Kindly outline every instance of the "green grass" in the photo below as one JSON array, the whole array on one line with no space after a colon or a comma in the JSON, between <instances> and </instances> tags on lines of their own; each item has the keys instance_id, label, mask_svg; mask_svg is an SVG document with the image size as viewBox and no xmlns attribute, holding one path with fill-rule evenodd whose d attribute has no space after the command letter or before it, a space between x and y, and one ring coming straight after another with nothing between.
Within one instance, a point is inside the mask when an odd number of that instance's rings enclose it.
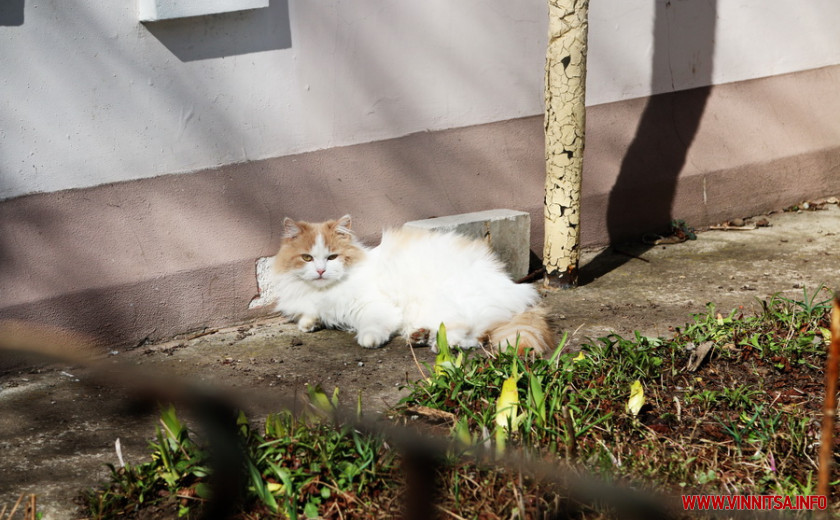
<instances>
[{"instance_id":1,"label":"green grass","mask_svg":"<svg viewBox=\"0 0 840 520\"><path fill-rule=\"evenodd\" d=\"M351 508L362 512L377 509L366 502L392 484L385 477L393 472L395 454L386 448L381 439L362 435L348 427L336 429L313 415L297 418L287 411L267 416L262 433L251 427L242 414L238 422L239 432L247 451L248 493L245 500L251 517L315 518L321 512L337 508ZM103 489L89 491L84 497L89 518L113 518L132 514L149 504L164 504L162 518L175 511L179 517L197 517L205 500L210 498L207 463L209 454L193 440L193 434L178 420L172 407L163 409L155 441L150 443L151 461L137 466L111 467L111 484Z\"/></svg>"},{"instance_id":2,"label":"green grass","mask_svg":"<svg viewBox=\"0 0 840 520\"><path fill-rule=\"evenodd\" d=\"M560 348L548 359L525 360L511 350L491 357L450 353L442 336L441 352L426 378L411 385L410 394L389 412L395 421L420 427L430 435L452 436L467 455L479 445L499 454L518 447L546 460L561 460L604 479L675 496L682 494L806 495L814 493L819 424L828 324L828 293L821 288L796 300L777 296L761 303L761 312L746 317L739 309L725 316L712 306L668 338L650 338L637 333L628 338L613 334L583 344L579 352L564 353ZM242 518L304 517L389 518L399 514L401 486L400 459L381 438L361 434L348 427L336 429L311 416L296 418L285 412L268 416L260 432L241 417L239 429L248 453L249 493ZM149 463L113 470L110 485L85 495L90 518L109 518L157 503L167 503L183 517L194 516L208 494L206 454L169 408L163 411ZM439 508L465 518L537 517L542 511L571 507L580 518L610 517L610 511L593 504L575 504L545 485L505 469L483 466L450 452L439 476ZM688 372L689 347L712 341L712 349L697 371ZM338 398L310 388L310 398L321 409L336 406ZM443 411L451 420L441 425L416 412L424 407ZM642 386L644 403L639 410L628 405L633 384Z\"/></svg>"}]
</instances>

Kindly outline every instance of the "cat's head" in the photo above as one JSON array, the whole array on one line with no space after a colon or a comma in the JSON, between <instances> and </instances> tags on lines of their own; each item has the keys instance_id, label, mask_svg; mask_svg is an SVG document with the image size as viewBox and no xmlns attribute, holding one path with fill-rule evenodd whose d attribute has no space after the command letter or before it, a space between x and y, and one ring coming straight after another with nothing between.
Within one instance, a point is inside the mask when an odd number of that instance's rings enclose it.
<instances>
[{"instance_id":1,"label":"cat's head","mask_svg":"<svg viewBox=\"0 0 840 520\"><path fill-rule=\"evenodd\" d=\"M317 288L326 288L342 280L347 275L347 269L362 258L365 253L356 240L351 230L351 220L349 214L339 219L320 223L312 223L285 218L281 247L275 258L275 270L279 273L293 275Z\"/></svg>"}]
</instances>

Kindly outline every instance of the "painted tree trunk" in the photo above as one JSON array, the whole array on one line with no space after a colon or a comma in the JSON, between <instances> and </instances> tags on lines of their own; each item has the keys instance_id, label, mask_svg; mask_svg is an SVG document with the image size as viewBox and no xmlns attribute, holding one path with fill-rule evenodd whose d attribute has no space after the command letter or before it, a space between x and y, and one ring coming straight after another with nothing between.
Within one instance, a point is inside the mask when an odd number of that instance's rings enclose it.
<instances>
[{"instance_id":1,"label":"painted tree trunk","mask_svg":"<svg viewBox=\"0 0 840 520\"><path fill-rule=\"evenodd\" d=\"M545 81L545 140L546 160L544 268L546 286L576 286L580 249L580 215L581 183L584 147L586 58L588 25L588 0L549 0L549 41L547 51Z\"/></svg>"}]
</instances>

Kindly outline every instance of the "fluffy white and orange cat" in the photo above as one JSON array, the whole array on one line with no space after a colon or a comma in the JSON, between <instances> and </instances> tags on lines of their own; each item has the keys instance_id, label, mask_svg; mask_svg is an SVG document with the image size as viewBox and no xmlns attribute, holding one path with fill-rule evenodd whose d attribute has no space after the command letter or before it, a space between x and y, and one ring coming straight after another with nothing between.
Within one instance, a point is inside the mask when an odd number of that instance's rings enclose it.
<instances>
[{"instance_id":1,"label":"fluffy white and orange cat","mask_svg":"<svg viewBox=\"0 0 840 520\"><path fill-rule=\"evenodd\" d=\"M277 310L296 320L300 330L308 332L324 327L354 331L359 345L369 348L378 348L400 333L412 344L427 343L435 350L435 333L442 322L446 325L449 344L470 348L486 343L496 346L518 345L519 351L529 348L536 353L544 353L556 346L544 310L538 306L539 296L534 286L514 283L506 273L502 264L485 243L455 234L403 228L384 232L379 247L367 248L358 241L351 230L350 215L334 220L316 224L285 218L282 244L275 258L275 290L278 295Z\"/></svg>"}]
</instances>

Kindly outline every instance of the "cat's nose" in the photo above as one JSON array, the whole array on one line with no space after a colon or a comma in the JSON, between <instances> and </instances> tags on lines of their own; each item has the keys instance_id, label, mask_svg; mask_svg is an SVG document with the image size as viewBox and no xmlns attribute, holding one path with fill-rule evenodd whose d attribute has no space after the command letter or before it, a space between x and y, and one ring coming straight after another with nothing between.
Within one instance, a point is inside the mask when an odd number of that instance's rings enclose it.
<instances>
[{"instance_id":1,"label":"cat's nose","mask_svg":"<svg viewBox=\"0 0 840 520\"><path fill-rule=\"evenodd\" d=\"M316 269L316 273L317 272L319 277L322 277L326 270L327 269Z\"/></svg>"}]
</instances>

